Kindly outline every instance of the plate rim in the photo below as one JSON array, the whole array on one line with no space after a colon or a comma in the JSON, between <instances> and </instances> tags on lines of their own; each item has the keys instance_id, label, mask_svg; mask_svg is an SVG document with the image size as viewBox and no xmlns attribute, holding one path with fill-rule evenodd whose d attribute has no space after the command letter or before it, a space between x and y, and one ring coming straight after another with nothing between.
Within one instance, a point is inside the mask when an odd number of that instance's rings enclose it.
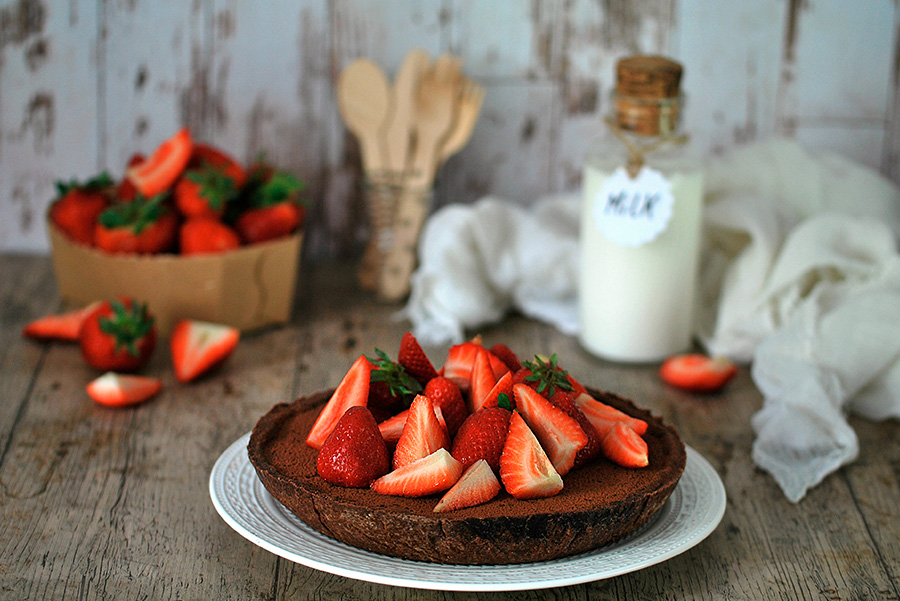
<instances>
[{"instance_id":1,"label":"plate rim","mask_svg":"<svg viewBox=\"0 0 900 601\"><path fill-rule=\"evenodd\" d=\"M246 447L251 433L247 432L232 443L218 457L210 471L209 490L212 503L220 517L235 531L250 542L281 558L327 573L377 584L419 589L476 592L493 592L534 590L573 585L607 579L640 570L663 562L687 551L706 539L716 528L723 518L726 506L726 492L721 478L709 462L698 452L686 444L687 461L684 473L699 478L712 489L709 500L714 502L705 519L668 550L626 564L615 570L539 580L507 580L500 582L487 582L398 577L362 569L350 569L313 558L288 549L252 530L233 514L223 499L226 488L222 485L228 475L252 470L253 485L266 500L283 513L287 522L291 522L291 513L265 490L247 456ZM583 561L634 543L654 529L656 523L667 516L676 521L682 514L664 514L676 500L682 500L684 474L668 501L650 521L634 533L605 547L570 557L550 561L490 566L472 566L446 565L396 558L352 547L311 529L309 533L297 529L297 535L325 539L316 543L330 545L340 550L345 547L355 553L385 562L407 566L420 566L430 572L444 568L450 572L468 568L475 572L499 572L511 574L533 571L554 563ZM287 523L272 520L280 528L287 528ZM683 503L679 503L679 510L684 512ZM229 504L234 504L235 499L228 499ZM259 516L269 521L269 515Z\"/></svg>"}]
</instances>

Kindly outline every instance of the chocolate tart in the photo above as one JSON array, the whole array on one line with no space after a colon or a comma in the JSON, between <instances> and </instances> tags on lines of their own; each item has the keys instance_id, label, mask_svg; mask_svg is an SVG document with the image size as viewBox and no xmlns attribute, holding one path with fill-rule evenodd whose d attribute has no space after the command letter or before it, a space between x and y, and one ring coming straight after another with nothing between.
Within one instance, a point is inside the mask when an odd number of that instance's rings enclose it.
<instances>
[{"instance_id":1,"label":"chocolate tart","mask_svg":"<svg viewBox=\"0 0 900 601\"><path fill-rule=\"evenodd\" d=\"M595 549L628 535L647 521L662 507L676 486L686 464L685 448L676 431L629 401L613 394L590 390L597 399L648 422L649 467L638 469L624 469L602 458L564 476L564 489L555 497L524 501L515 499L504 491L484 505L445 513L432 512L440 495L414 499L380 495L368 489L354 489L331 485L316 474L316 451L305 444L305 439L317 415L332 393L324 391L273 407L254 427L248 446L249 458L266 489L296 516L315 530L346 544L381 554L412 560L451 564L506 564L550 560Z\"/></svg>"}]
</instances>

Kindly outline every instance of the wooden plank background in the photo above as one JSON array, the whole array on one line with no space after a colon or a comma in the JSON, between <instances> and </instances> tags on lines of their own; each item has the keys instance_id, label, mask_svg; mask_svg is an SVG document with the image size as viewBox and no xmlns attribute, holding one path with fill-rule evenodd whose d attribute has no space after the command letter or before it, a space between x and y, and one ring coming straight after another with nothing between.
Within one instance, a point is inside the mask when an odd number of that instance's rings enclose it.
<instances>
[{"instance_id":1,"label":"wooden plank background","mask_svg":"<svg viewBox=\"0 0 900 601\"><path fill-rule=\"evenodd\" d=\"M334 99L334 83L341 68L357 56L370 56L392 75L408 50L419 46L433 55L449 51L463 57L465 74L487 87L485 107L471 143L441 170L435 203L469 202L489 192L526 204L548 192L577 189L584 152L600 131L616 59L631 53L664 53L686 64L687 124L702 150L712 153L778 134L796 139L814 150L836 150L900 182L900 4L895 0L756 0L748 3L711 0L593 0L480 2L465 0L265 0L0 0L0 251L47 251L43 218L57 178L86 177L106 168L118 176L131 153L150 150L184 124L200 139L223 146L244 161L263 152L276 163L303 176L313 203L306 243L308 256L343 257L357 252L366 231L359 196L358 148L339 120Z\"/></svg>"}]
</instances>

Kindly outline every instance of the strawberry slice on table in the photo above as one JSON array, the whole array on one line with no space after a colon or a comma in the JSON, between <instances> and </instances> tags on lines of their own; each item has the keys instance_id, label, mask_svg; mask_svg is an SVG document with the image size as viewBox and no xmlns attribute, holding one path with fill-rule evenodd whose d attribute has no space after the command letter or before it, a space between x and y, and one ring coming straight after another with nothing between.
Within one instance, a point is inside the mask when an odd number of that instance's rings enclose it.
<instances>
[{"instance_id":1,"label":"strawberry slice on table","mask_svg":"<svg viewBox=\"0 0 900 601\"><path fill-rule=\"evenodd\" d=\"M487 407L469 415L460 427L453 441L451 455L467 467L482 459L486 460L493 470L500 470L500 459L507 436L511 414L511 410L501 407Z\"/></svg>"},{"instance_id":2,"label":"strawberry slice on table","mask_svg":"<svg viewBox=\"0 0 900 601\"><path fill-rule=\"evenodd\" d=\"M493 499L501 489L501 485L494 472L485 460L479 460L467 469L456 483L447 491L434 508L433 512L440 512L451 511L481 504Z\"/></svg>"},{"instance_id":3,"label":"strawberry slice on table","mask_svg":"<svg viewBox=\"0 0 900 601\"><path fill-rule=\"evenodd\" d=\"M687 391L701 393L712 393L721 390L729 380L735 376L738 370L736 364L724 357L717 357L713 358L697 353L687 353L673 356L665 360L660 367L659 374L662 380L670 385Z\"/></svg>"},{"instance_id":4,"label":"strawberry slice on table","mask_svg":"<svg viewBox=\"0 0 900 601\"><path fill-rule=\"evenodd\" d=\"M370 374L374 366L365 356L360 356L346 373L314 423L309 434L306 439L306 444L315 449L321 449L324 442L342 416L351 406L366 406L368 401Z\"/></svg>"},{"instance_id":5,"label":"strawberry slice on table","mask_svg":"<svg viewBox=\"0 0 900 601\"><path fill-rule=\"evenodd\" d=\"M181 382L190 382L216 367L232 354L240 338L240 333L238 329L230 326L194 320L180 320L173 329L170 338L170 348L176 379Z\"/></svg>"},{"instance_id":6,"label":"strawberry slice on table","mask_svg":"<svg viewBox=\"0 0 900 601\"><path fill-rule=\"evenodd\" d=\"M616 423L623 422L639 435L643 435L648 430L648 425L646 421L631 416L611 406L594 399L591 395L585 392L577 395L575 399L575 403L595 429L602 439Z\"/></svg>"},{"instance_id":7,"label":"strawberry slice on table","mask_svg":"<svg viewBox=\"0 0 900 601\"><path fill-rule=\"evenodd\" d=\"M147 364L156 345L157 335L154 318L150 313L146 304L136 302L126 297L122 299L99 303L85 318L79 333L79 345L82 356L91 367L102 371L135 372Z\"/></svg>"},{"instance_id":8,"label":"strawberry slice on table","mask_svg":"<svg viewBox=\"0 0 900 601\"><path fill-rule=\"evenodd\" d=\"M416 339L411 332L406 332L402 337L398 354L398 363L403 366L410 375L414 378L424 387L430 380L438 375L436 370L431 362L426 355Z\"/></svg>"},{"instance_id":9,"label":"strawberry slice on table","mask_svg":"<svg viewBox=\"0 0 900 601\"><path fill-rule=\"evenodd\" d=\"M563 480L550 461L537 438L518 412L513 412L510 420L508 433L500 460L500 477L505 488L516 499L526 499L548 497L559 493L563 487Z\"/></svg>"},{"instance_id":10,"label":"strawberry slice on table","mask_svg":"<svg viewBox=\"0 0 900 601\"><path fill-rule=\"evenodd\" d=\"M341 486L360 488L370 486L373 481L390 471L390 455L373 416L367 407L355 406L348 409L341 417L323 444L317 456L317 474L329 483Z\"/></svg>"},{"instance_id":11,"label":"strawberry slice on table","mask_svg":"<svg viewBox=\"0 0 900 601\"><path fill-rule=\"evenodd\" d=\"M648 455L648 446L642 438L623 422L618 422L601 441L602 452L607 459L621 466L631 468L640 468L645 467L649 464Z\"/></svg>"},{"instance_id":12,"label":"strawberry slice on table","mask_svg":"<svg viewBox=\"0 0 900 601\"><path fill-rule=\"evenodd\" d=\"M180 254L185 255L220 253L238 248L241 244L241 239L233 229L218 220L209 218L194 218L186 221L182 224L179 233L179 242Z\"/></svg>"},{"instance_id":13,"label":"strawberry slice on table","mask_svg":"<svg viewBox=\"0 0 900 601\"><path fill-rule=\"evenodd\" d=\"M467 406L459 387L451 380L442 376L434 376L425 386L423 394L431 399L435 406L439 407L445 419L448 433L451 437L455 436L459 428L469 414Z\"/></svg>"},{"instance_id":14,"label":"strawberry slice on table","mask_svg":"<svg viewBox=\"0 0 900 601\"><path fill-rule=\"evenodd\" d=\"M190 132L187 128L182 128L177 133L157 147L149 157L126 170L126 176L142 195L149 197L162 193L171 187L183 172L191 157L193 144Z\"/></svg>"},{"instance_id":15,"label":"strawberry slice on table","mask_svg":"<svg viewBox=\"0 0 900 601\"><path fill-rule=\"evenodd\" d=\"M108 193L112 188L113 182L109 175L105 172L83 183L73 180L69 182L56 182L58 194L57 198L49 209L49 218L64 234L72 240L88 246L93 245L94 229L97 218L109 205Z\"/></svg>"},{"instance_id":16,"label":"strawberry slice on table","mask_svg":"<svg viewBox=\"0 0 900 601\"><path fill-rule=\"evenodd\" d=\"M554 405L576 420L587 437L587 444L577 452L572 468L576 469L591 462L601 454L601 438L596 429L575 403L576 393L562 390L558 390L549 400Z\"/></svg>"},{"instance_id":17,"label":"strawberry slice on table","mask_svg":"<svg viewBox=\"0 0 900 601\"><path fill-rule=\"evenodd\" d=\"M38 340L54 340L72 342L78 341L80 330L86 318L101 304L97 302L82 308L58 314L48 315L29 322L22 330L23 336Z\"/></svg>"},{"instance_id":18,"label":"strawberry slice on table","mask_svg":"<svg viewBox=\"0 0 900 601\"><path fill-rule=\"evenodd\" d=\"M262 242L288 236L298 229L305 219L305 208L300 202L300 194L304 184L294 175L277 171L262 177L263 179L250 184L251 190L249 194L248 207L240 214L235 223L235 228L246 244L250 244Z\"/></svg>"},{"instance_id":19,"label":"strawberry slice on table","mask_svg":"<svg viewBox=\"0 0 900 601\"><path fill-rule=\"evenodd\" d=\"M164 197L160 195L150 198L139 195L129 202L122 202L112 205L99 215L94 232L94 243L97 248L112 253L159 253L168 251L174 247L178 234L178 217L164 205Z\"/></svg>"},{"instance_id":20,"label":"strawberry slice on table","mask_svg":"<svg viewBox=\"0 0 900 601\"><path fill-rule=\"evenodd\" d=\"M537 437L557 473L562 476L569 472L574 464L577 453L588 444L588 437L577 421L526 384L516 384L514 389L517 411L521 413L526 422Z\"/></svg>"},{"instance_id":21,"label":"strawberry slice on table","mask_svg":"<svg viewBox=\"0 0 900 601\"><path fill-rule=\"evenodd\" d=\"M86 388L88 394L96 403L109 407L123 407L138 404L148 400L157 394L162 389L162 382L160 378L135 375L121 374L113 372L108 372L89 383Z\"/></svg>"},{"instance_id":22,"label":"strawberry slice on table","mask_svg":"<svg viewBox=\"0 0 900 601\"><path fill-rule=\"evenodd\" d=\"M412 402L393 456L393 468L397 469L431 454L441 448L449 449L450 443L446 428L437 417L433 403L429 398L423 395L417 395Z\"/></svg>"},{"instance_id":23,"label":"strawberry slice on table","mask_svg":"<svg viewBox=\"0 0 900 601\"><path fill-rule=\"evenodd\" d=\"M380 494L410 497L426 496L449 489L458 481L462 474L464 469L461 463L454 459L446 449L440 448L432 454L408 464L385 475L374 481L371 486L372 490Z\"/></svg>"}]
</instances>

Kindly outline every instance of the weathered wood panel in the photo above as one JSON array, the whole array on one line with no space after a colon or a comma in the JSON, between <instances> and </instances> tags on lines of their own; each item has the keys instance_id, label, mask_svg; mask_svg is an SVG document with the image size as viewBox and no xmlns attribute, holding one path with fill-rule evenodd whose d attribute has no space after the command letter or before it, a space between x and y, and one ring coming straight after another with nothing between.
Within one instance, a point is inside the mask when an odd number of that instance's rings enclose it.
<instances>
[{"instance_id":1,"label":"weathered wood panel","mask_svg":"<svg viewBox=\"0 0 900 601\"><path fill-rule=\"evenodd\" d=\"M312 201L307 256L342 256L358 252L365 230L359 187L359 150L337 116L333 86L339 69L358 56L371 56L392 76L408 50L419 47L434 55L449 51L463 57L465 72L488 90L484 111L472 141L440 174L435 203L468 202L490 192L527 204L544 193L578 188L583 155L601 130L616 59L633 52L655 52L673 55L686 63L687 124L702 151L716 152L774 135L794 137L814 149L838 151L900 181L900 8L894 0L847 3L801 0L764 0L745 4L698 0L574 0L567 2L478 2L471 0L386 1L364 0L273 0L264 6L243 0L69 0L0 0L0 249L46 250L47 242L42 219L56 179L90 175L104 168L119 176L132 152L147 152L182 124L190 127L197 138L223 146L244 161L263 154L304 177Z\"/></svg>"}]
</instances>

